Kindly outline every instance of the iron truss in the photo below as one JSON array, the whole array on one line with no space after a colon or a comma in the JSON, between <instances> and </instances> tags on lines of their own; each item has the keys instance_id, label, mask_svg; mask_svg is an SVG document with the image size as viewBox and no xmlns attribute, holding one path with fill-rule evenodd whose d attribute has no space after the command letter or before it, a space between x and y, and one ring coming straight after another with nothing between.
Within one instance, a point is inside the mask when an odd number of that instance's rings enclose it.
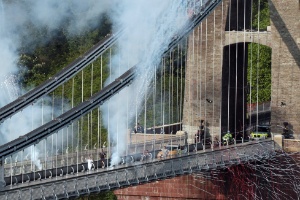
<instances>
[{"instance_id":1,"label":"iron truss","mask_svg":"<svg viewBox=\"0 0 300 200\"><path fill-rule=\"evenodd\" d=\"M242 145L218 150L191 154L189 155L147 163L139 163L136 165L117 167L111 170L86 172L80 175L70 175L65 177L53 178L49 182L46 180L41 180L9 187L5 187L5 191L0 192L0 199L4 199L8 200L12 199L16 200L27 199L33 200L38 199L48 200L53 199L68 199L99 192L137 185L167 178L204 171L208 171L220 168L225 168L230 166L258 160L269 159L275 155L274 142L272 141L264 141L246 145Z\"/></svg>"}]
</instances>

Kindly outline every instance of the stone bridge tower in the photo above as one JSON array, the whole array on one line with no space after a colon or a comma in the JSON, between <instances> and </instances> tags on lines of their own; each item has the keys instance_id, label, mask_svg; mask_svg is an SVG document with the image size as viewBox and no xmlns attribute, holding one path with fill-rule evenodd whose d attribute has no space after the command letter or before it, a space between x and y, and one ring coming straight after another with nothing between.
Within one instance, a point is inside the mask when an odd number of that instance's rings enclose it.
<instances>
[{"instance_id":1,"label":"stone bridge tower","mask_svg":"<svg viewBox=\"0 0 300 200\"><path fill-rule=\"evenodd\" d=\"M277 125L282 126L283 122L285 121L289 123L289 128L293 129L295 137L299 138L300 134L300 0L269 0L272 34L272 87L271 118L272 132L277 133L281 133L282 129Z\"/></svg>"},{"instance_id":2,"label":"stone bridge tower","mask_svg":"<svg viewBox=\"0 0 300 200\"><path fill-rule=\"evenodd\" d=\"M237 0L224 0L209 16L206 20L195 29L189 38L188 49L183 117L183 129L189 134L189 142L194 142L194 135L199 127L200 120L204 120L205 130L210 136L219 138L221 132L239 130L246 119L246 96L243 91L247 84L247 51L249 42L259 43L268 46L272 48L272 78L271 101L271 118L272 132L277 133L281 133L282 129L277 126L282 124L283 120L289 122L291 128L300 133L300 88L300 47L300 2L297 0L285 1L287 0L269 0L270 13L271 17L271 30L264 32L251 32L245 31L251 29L251 1ZM238 77L239 80L232 78L227 77Z\"/></svg>"}]
</instances>

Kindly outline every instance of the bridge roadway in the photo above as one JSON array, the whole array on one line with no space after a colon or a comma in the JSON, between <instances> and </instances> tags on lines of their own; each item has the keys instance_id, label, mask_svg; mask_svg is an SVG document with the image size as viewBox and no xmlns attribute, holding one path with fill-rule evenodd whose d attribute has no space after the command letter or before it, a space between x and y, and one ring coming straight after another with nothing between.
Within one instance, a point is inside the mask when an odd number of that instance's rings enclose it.
<instances>
[{"instance_id":1,"label":"bridge roadway","mask_svg":"<svg viewBox=\"0 0 300 200\"><path fill-rule=\"evenodd\" d=\"M127 187L162 179L175 177L181 175L201 172L205 172L219 168L224 168L235 165L253 161L259 161L263 159L269 159L275 155L275 146L273 140L269 139L265 140L255 141L235 145L218 148L215 150L207 150L184 154L169 159L159 160L154 158L151 162L145 161L128 162L114 167L102 168L97 168L91 171L86 171L49 178L32 181L14 185L6 186L0 193L0 199L14 199L18 200L25 199L57 199L74 198L83 195L87 195L93 193L98 193L104 191L117 189L123 187Z\"/></svg>"},{"instance_id":2,"label":"bridge roadway","mask_svg":"<svg viewBox=\"0 0 300 200\"><path fill-rule=\"evenodd\" d=\"M39 165L43 167L39 170L35 163L27 158L22 161L16 160L21 157L20 155L15 158L11 158L13 162L12 163L10 159L4 166L4 172L6 185L14 184L23 182L36 180L38 176L39 178L38 173L40 173L43 179L46 175L42 171L47 171L48 176L55 176L59 173L68 174L72 167L76 171L74 172L81 171L85 168L87 169L86 157L91 156L97 166L102 167L103 165L107 165L107 159L100 161L100 152L108 153L108 148L96 148L92 150L88 149L78 152L58 154L51 156L45 156L41 152L39 158L35 159L39 161ZM122 157L121 159L136 161L137 160L141 160L144 149L148 150L151 156L168 144L175 144L185 146L186 138L185 136L175 136L167 134L162 134L157 135L149 134L154 136L159 139L154 139L143 142L138 142L127 145L127 156ZM203 146L198 144L198 147L194 144L187 148L192 151L196 148L199 149L203 149ZM145 134L136 134L142 136ZM33 175L33 172L35 172L36 176ZM64 170L62 173L60 169ZM80 167L76 166L79 165Z\"/></svg>"}]
</instances>

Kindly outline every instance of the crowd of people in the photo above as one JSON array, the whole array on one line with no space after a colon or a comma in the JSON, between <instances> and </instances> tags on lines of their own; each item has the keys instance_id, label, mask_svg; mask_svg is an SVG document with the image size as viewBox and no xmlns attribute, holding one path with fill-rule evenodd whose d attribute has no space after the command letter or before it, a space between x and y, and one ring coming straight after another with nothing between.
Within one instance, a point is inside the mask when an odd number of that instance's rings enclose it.
<instances>
[{"instance_id":1,"label":"crowd of people","mask_svg":"<svg viewBox=\"0 0 300 200\"><path fill-rule=\"evenodd\" d=\"M222 135L220 139L219 140L216 136L213 140L213 144L204 124L204 120L202 120L201 119L199 128L196 133L194 141L197 145L197 143L208 144L207 140L211 144L215 146L224 145L228 145L233 144L234 138L238 138L243 140L243 138L248 137L244 135L242 131L237 132L234 134L229 131L222 133ZM169 157L170 153L169 149L164 146L158 154L159 155L153 155L156 157L160 159L164 159ZM140 161L145 161L152 158L152 154L147 150L146 150L142 153L141 154ZM100 161L101 163L101 167L104 168L106 164L105 165L106 153L102 150L99 154ZM286 137L288 137L290 133L289 134L290 129L288 127L289 124L285 121L283 125L283 132L282 134ZM92 156L88 156L86 159L88 170L92 170L93 166L93 161ZM142 126L138 123L137 124L134 128L134 132L137 133L142 133L144 130ZM179 148L179 153L181 150L181 148Z\"/></svg>"}]
</instances>

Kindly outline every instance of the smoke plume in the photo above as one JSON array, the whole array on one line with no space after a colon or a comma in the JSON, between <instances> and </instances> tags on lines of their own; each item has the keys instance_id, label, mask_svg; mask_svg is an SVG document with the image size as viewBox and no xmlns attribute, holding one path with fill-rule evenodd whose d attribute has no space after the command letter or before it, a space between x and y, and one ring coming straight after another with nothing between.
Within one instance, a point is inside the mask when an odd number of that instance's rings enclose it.
<instances>
[{"instance_id":1,"label":"smoke plume","mask_svg":"<svg viewBox=\"0 0 300 200\"><path fill-rule=\"evenodd\" d=\"M75 35L87 30L87 28L91 28L95 27L99 24L102 14L109 10L111 3L109 0L97 1L99 0L74 0L70 1L52 0L45 0L41 1L33 0L0 0L0 58L1 62L0 85L0 108L11 102L28 91L23 90L19 84L20 81L16 79L19 69L17 64L20 54L19 49L33 49L37 39L32 33L32 29L41 30L46 28L48 35L42 39L45 43L52 38L52 33L62 26L71 35ZM7 120L1 125L0 132L1 138L0 145L12 140L28 132L41 125L51 118L51 108L42 103L38 103L31 106ZM42 100L47 102L47 96ZM22 65L22 68L27 67Z\"/></svg>"},{"instance_id":2,"label":"smoke plume","mask_svg":"<svg viewBox=\"0 0 300 200\"><path fill-rule=\"evenodd\" d=\"M99 22L99 18L105 11L110 17L114 26L114 32L123 28L124 34L117 44L117 52L111 61L111 75L108 79L107 83L120 75L134 65L138 64L138 70L136 79L132 86L127 88L114 97L101 108L104 114L103 118L109 132L111 142L115 147L112 157L112 164L118 164L119 158L126 150L126 135L128 127L128 122L132 122L141 105L149 87L154 74L154 70L159 64L163 53L172 39L187 20L187 0L121 0L84 0L86 1L78 0L67 1L55 0L45 0L41 1L33 0L16 0L12 1L6 0L0 0L0 15L2 18L0 21L0 46L1 50L0 54L1 64L1 85L3 88L0 93L0 106L3 106L12 101L25 92L19 89L18 80L10 79L6 79L18 73L17 63L19 56L19 49L21 45L34 45L36 38L32 38L29 27L42 28L46 28L49 34L48 38L42 38L45 40L51 39L51 32L63 25L68 24L65 28L69 34L77 34L89 27L96 26ZM41 114L50 116L50 109L37 103L37 107L32 107L9 120L5 124L1 125L1 134L6 139L1 141L2 144L19 136L27 132L37 126L41 125ZM9 128L20 121L20 131L17 127ZM13 133L7 134L12 129Z\"/></svg>"},{"instance_id":3,"label":"smoke plume","mask_svg":"<svg viewBox=\"0 0 300 200\"><path fill-rule=\"evenodd\" d=\"M118 1L118 5L112 8L111 16L115 29L124 29L124 36L117 42L118 49L116 54L112 60L111 67L112 72L108 82L113 80L134 65L138 64L137 77L132 85L113 97L109 102L102 107L102 111L104 115L105 124L107 124L111 142L114 147L112 154L112 159L111 164L114 165L120 163L120 157L125 153L127 144L127 138L128 122L132 121L141 108L141 103L145 100L145 95L151 86L150 84L153 78L155 67L159 65L163 53L167 48L172 39L187 20L186 1L162 0L126 0L124 1Z\"/></svg>"}]
</instances>

